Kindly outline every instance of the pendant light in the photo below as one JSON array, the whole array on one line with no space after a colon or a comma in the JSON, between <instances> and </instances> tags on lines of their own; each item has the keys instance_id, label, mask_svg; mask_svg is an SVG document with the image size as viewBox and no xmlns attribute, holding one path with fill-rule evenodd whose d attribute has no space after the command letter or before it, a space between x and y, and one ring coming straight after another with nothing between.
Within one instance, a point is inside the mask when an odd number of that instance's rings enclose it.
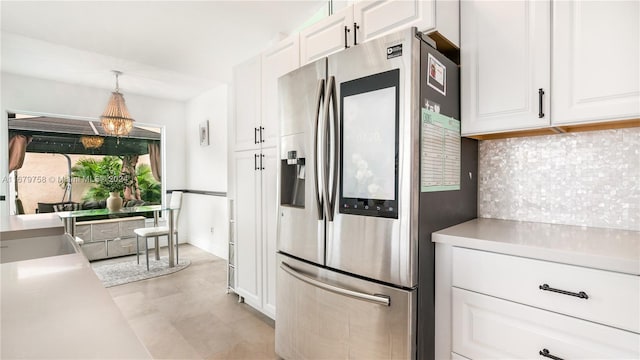
<instances>
[{"instance_id":1,"label":"pendant light","mask_svg":"<svg viewBox=\"0 0 640 360\"><path fill-rule=\"evenodd\" d=\"M107 134L119 137L126 135L132 130L134 121L131 117L125 103L124 97L119 91L118 77L123 73L113 69L116 79L116 87L110 98L106 108L100 118L103 129L105 130Z\"/></svg>"},{"instance_id":2,"label":"pendant light","mask_svg":"<svg viewBox=\"0 0 640 360\"><path fill-rule=\"evenodd\" d=\"M104 143L104 138L99 136L81 136L80 139L81 142L86 149L96 149L101 147Z\"/></svg>"}]
</instances>

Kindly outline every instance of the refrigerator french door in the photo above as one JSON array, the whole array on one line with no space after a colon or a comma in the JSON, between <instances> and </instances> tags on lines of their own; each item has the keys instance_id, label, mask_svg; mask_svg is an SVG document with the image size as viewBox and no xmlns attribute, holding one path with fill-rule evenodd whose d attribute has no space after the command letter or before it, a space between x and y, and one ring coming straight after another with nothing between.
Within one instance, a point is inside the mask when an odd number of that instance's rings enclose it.
<instances>
[{"instance_id":1,"label":"refrigerator french door","mask_svg":"<svg viewBox=\"0 0 640 360\"><path fill-rule=\"evenodd\" d=\"M439 200L455 201L466 213L462 216L447 216L449 209L439 203L428 204L434 209L420 211L421 204L431 200L420 192L421 108L436 102L443 114L459 119L457 66L416 38L413 28L353 47L307 65L279 79L279 102L281 125L279 188L277 303L276 318L276 353L285 359L318 358L415 358L419 347L433 347L416 337L424 327L418 315L422 302L427 305L421 312L428 314L433 301L433 254L430 234L420 230L453 225L446 222L462 221L475 217L475 200L458 199L466 190ZM449 76L439 78L441 85L450 89L443 93L426 89L428 56L434 57ZM426 213L439 207L447 220L428 226ZM422 336L433 337L433 329L427 327ZM418 274L427 284L421 293ZM424 320L432 323L432 315Z\"/></svg>"}]
</instances>

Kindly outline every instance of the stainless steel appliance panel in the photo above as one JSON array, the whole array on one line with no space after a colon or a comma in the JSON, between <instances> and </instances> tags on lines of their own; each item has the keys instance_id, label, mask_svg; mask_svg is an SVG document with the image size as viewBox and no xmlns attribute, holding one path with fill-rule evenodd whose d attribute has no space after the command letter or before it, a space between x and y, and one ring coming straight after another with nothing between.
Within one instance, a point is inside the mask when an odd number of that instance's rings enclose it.
<instances>
[{"instance_id":1,"label":"stainless steel appliance panel","mask_svg":"<svg viewBox=\"0 0 640 360\"><path fill-rule=\"evenodd\" d=\"M418 180L419 160L418 146L419 138L418 125L419 113L419 82L412 80L419 75L420 55L420 42L414 37L414 28L362 44L331 56L328 60L328 77L330 83L332 76L335 80L335 98L339 105L341 83L388 71L394 69L400 69L399 87L398 170L398 219L341 214L336 206L333 210L333 221L327 222L327 266L336 269L408 288L415 287L417 283L417 223L419 196ZM339 169L337 161L340 157L337 153L332 159L332 168ZM389 52L396 51L401 44L401 55L388 57Z\"/></svg>"},{"instance_id":2,"label":"stainless steel appliance panel","mask_svg":"<svg viewBox=\"0 0 640 360\"><path fill-rule=\"evenodd\" d=\"M278 242L277 246L279 251L323 265L325 261L325 227L321 201L322 183L317 170L318 147L322 140L321 133L317 130L322 119L321 110L324 101L326 66L326 59L322 59L283 76L279 80L279 97L281 130L280 159L277 183L281 186L278 210Z\"/></svg>"},{"instance_id":3,"label":"stainless steel appliance panel","mask_svg":"<svg viewBox=\"0 0 640 360\"><path fill-rule=\"evenodd\" d=\"M367 281L328 270L278 254L278 306L280 310L276 314L276 353L284 359L405 359L415 358L416 328L415 306L417 290L407 291Z\"/></svg>"}]
</instances>

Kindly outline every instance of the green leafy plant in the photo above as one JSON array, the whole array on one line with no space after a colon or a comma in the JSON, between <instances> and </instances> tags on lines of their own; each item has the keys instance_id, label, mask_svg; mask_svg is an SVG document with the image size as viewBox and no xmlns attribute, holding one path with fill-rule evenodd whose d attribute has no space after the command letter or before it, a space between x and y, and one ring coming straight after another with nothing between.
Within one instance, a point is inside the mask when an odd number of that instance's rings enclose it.
<instances>
[{"instance_id":1,"label":"green leafy plant","mask_svg":"<svg viewBox=\"0 0 640 360\"><path fill-rule=\"evenodd\" d=\"M83 197L83 201L96 201L103 200L109 197L109 192L119 191L120 193L125 187L133 184L133 178L128 174L121 174L122 165L122 161L119 157L113 156L106 156L99 160L91 158L80 158L72 168L72 177L83 182L88 182L93 184L86 192ZM145 164L141 164L136 167L136 177L140 191L141 199L148 203L160 204L161 200L161 184L155 180L149 166Z\"/></svg>"},{"instance_id":2,"label":"green leafy plant","mask_svg":"<svg viewBox=\"0 0 640 360\"><path fill-rule=\"evenodd\" d=\"M72 168L72 177L77 179L82 182L94 184L86 192L83 196L83 200L88 201L97 201L106 199L109 195L109 189L99 184L98 180L103 178L116 177L121 173L122 162L118 157L110 156L106 156L99 160L91 158L80 158Z\"/></svg>"},{"instance_id":3,"label":"green leafy plant","mask_svg":"<svg viewBox=\"0 0 640 360\"><path fill-rule=\"evenodd\" d=\"M160 204L162 191L161 185L153 176L150 166L146 164L139 164L136 169L136 175L141 196L141 199L147 203L154 204Z\"/></svg>"},{"instance_id":4,"label":"green leafy plant","mask_svg":"<svg viewBox=\"0 0 640 360\"><path fill-rule=\"evenodd\" d=\"M110 193L115 192L119 193L123 191L125 187L129 187L134 183L133 179L131 175L127 173L120 173L118 174L107 174L96 177L96 183L102 187Z\"/></svg>"}]
</instances>

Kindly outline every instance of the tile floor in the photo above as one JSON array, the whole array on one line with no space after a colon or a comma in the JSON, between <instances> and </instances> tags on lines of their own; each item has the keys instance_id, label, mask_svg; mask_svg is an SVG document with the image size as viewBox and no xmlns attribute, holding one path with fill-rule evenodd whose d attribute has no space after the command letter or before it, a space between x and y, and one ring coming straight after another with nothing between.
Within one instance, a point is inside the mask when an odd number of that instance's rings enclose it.
<instances>
[{"instance_id":1,"label":"tile floor","mask_svg":"<svg viewBox=\"0 0 640 360\"><path fill-rule=\"evenodd\" d=\"M107 289L135 332L154 358L159 359L277 359L274 348L274 322L245 304L238 303L238 295L226 294L226 261L188 244L181 244L179 256L191 259L191 265L186 269L170 275L112 287ZM104 261L124 261L135 259L134 256Z\"/></svg>"}]
</instances>

